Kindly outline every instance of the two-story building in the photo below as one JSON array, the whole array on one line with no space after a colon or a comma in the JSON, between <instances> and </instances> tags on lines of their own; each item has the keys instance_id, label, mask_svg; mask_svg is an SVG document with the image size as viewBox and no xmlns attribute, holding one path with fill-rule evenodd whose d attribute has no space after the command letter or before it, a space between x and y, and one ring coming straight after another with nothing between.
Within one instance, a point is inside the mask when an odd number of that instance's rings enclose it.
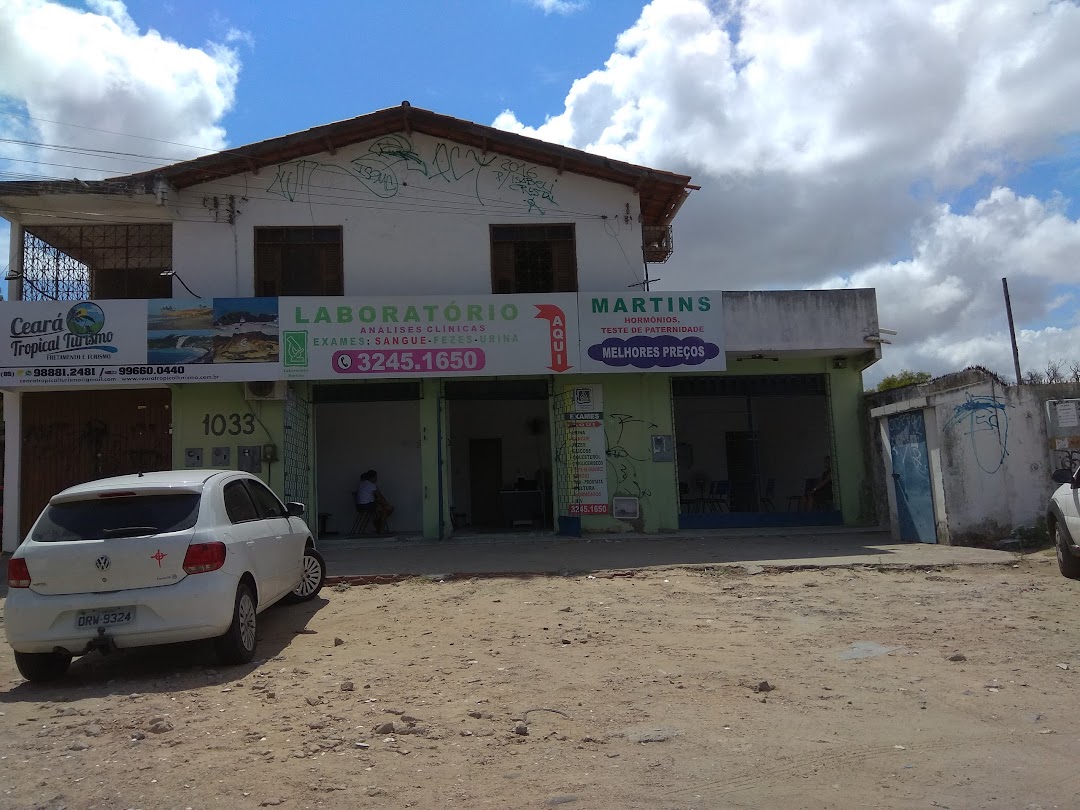
<instances>
[{"instance_id":1,"label":"two-story building","mask_svg":"<svg viewBox=\"0 0 1080 810\"><path fill-rule=\"evenodd\" d=\"M693 189L689 177L628 164L403 105L142 173L102 181L0 182L0 214L12 224L8 302L0 305L6 330L0 360L6 431L3 542L11 550L53 492L79 481L126 472L184 466L250 469L285 498L306 502L318 531L348 533L354 522L353 492L363 471L377 469L380 486L395 504L393 531L435 537L482 530L658 531L719 525L857 523L870 517L859 403L862 369L881 356L874 291L749 292L709 290L651 291L646 268L672 254L672 222ZM806 495L828 464L832 472L823 491Z\"/></svg>"}]
</instances>

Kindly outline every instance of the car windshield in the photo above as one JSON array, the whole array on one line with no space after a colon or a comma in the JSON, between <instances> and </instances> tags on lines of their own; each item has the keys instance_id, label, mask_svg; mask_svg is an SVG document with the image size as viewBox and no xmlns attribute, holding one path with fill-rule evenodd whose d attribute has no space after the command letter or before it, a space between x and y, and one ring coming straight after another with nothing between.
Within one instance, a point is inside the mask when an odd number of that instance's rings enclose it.
<instances>
[{"instance_id":1,"label":"car windshield","mask_svg":"<svg viewBox=\"0 0 1080 810\"><path fill-rule=\"evenodd\" d=\"M191 529L196 523L200 501L199 493L178 493L123 496L74 501L49 505L33 529L31 539L37 542L53 542L148 536Z\"/></svg>"}]
</instances>

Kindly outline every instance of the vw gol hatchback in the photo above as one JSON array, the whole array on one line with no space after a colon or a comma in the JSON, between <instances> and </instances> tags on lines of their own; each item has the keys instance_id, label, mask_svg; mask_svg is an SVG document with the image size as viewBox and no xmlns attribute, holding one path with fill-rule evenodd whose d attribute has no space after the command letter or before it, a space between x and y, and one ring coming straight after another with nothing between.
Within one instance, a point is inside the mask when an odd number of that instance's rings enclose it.
<instances>
[{"instance_id":1,"label":"vw gol hatchback","mask_svg":"<svg viewBox=\"0 0 1080 810\"><path fill-rule=\"evenodd\" d=\"M326 567L301 516L305 508L299 503L284 504L254 475L230 471L167 471L105 479L71 487L53 497L9 562L5 630L21 674L33 682L63 676L73 657L91 652L213 638L222 663L245 663L255 655L257 615L279 600L304 601L313 598L322 587Z\"/></svg>"}]
</instances>

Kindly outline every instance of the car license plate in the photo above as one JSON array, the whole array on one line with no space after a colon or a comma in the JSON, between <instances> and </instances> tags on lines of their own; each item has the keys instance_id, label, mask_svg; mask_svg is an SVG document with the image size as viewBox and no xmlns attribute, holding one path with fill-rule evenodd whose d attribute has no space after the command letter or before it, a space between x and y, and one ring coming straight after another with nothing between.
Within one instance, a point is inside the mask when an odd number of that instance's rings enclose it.
<instances>
[{"instance_id":1,"label":"car license plate","mask_svg":"<svg viewBox=\"0 0 1080 810\"><path fill-rule=\"evenodd\" d=\"M133 621L136 609L132 606L126 606L96 610L78 611L76 618L76 629L89 629L106 628L129 623Z\"/></svg>"}]
</instances>

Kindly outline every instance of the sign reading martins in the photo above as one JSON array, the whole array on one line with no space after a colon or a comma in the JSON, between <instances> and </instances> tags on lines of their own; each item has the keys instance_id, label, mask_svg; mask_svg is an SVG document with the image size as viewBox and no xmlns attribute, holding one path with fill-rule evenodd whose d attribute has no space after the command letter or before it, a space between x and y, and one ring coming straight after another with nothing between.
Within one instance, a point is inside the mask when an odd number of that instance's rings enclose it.
<instances>
[{"instance_id":1,"label":"sign reading martins","mask_svg":"<svg viewBox=\"0 0 1080 810\"><path fill-rule=\"evenodd\" d=\"M579 294L579 327L581 343L581 372L696 371L722 371L727 368L724 348L721 292L675 292L659 294L623 295Z\"/></svg>"}]
</instances>

